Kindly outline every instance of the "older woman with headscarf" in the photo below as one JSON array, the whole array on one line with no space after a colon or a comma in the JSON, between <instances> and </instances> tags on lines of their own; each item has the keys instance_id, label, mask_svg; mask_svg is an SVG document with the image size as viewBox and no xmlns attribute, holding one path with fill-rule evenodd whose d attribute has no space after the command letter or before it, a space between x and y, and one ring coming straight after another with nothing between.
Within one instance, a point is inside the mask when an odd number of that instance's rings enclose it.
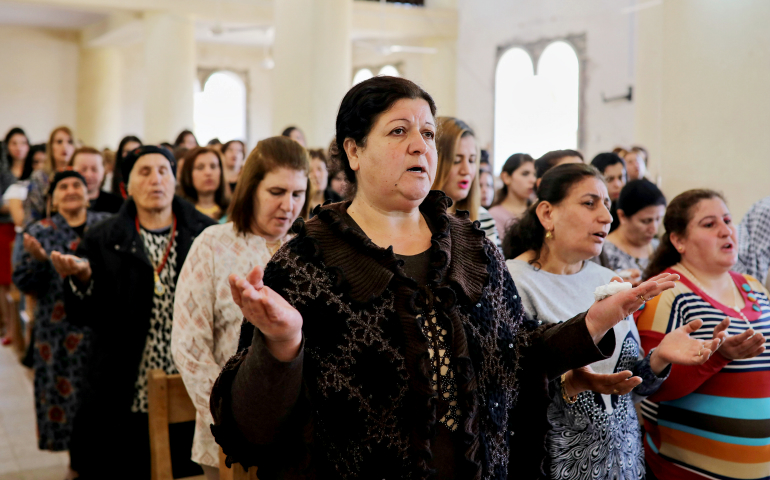
<instances>
[{"instance_id":1,"label":"older woman with headscarf","mask_svg":"<svg viewBox=\"0 0 770 480\"><path fill-rule=\"evenodd\" d=\"M588 311L551 328L525 321L518 293L499 251L465 213L451 214L446 210L452 203L442 192L432 191L437 164L435 104L429 94L407 79L378 76L353 86L342 101L336 123L336 140L348 180L358 188L352 201L317 207L314 219L296 226L297 236L278 251L264 271L257 266L246 278L231 276L231 291L245 318L239 353L228 362L214 387L211 400L215 438L232 461L258 466L260 478L429 478L507 478L511 475L533 476L541 473L545 420L513 410L524 391L537 398L546 395L547 379L608 356L615 346L614 334L604 335L648 298L672 286L668 274L595 304Z\"/></svg>"},{"instance_id":2,"label":"older woman with headscarf","mask_svg":"<svg viewBox=\"0 0 770 480\"><path fill-rule=\"evenodd\" d=\"M86 230L109 215L88 211L87 182L78 172L64 171L55 174L49 189L52 217L31 224L24 236L24 252L13 274L14 282L22 292L36 296L33 362L38 445L41 450L63 451L71 448L70 440L74 418L85 388L85 370L90 339L90 330L78 325L64 307L64 280L57 273L50 258L53 252L73 254Z\"/></svg>"},{"instance_id":3,"label":"older woman with headscarf","mask_svg":"<svg viewBox=\"0 0 770 480\"><path fill-rule=\"evenodd\" d=\"M169 374L177 373L170 349L174 296L178 274L195 237L214 222L185 201L175 197L175 159L167 150L154 146L144 146L134 150L126 157L122 167L129 197L116 214L89 231L73 255L52 254L51 258L59 274L64 278L66 308L78 321L93 330L92 352L88 367L89 390L78 413L73 437L82 448L78 457L73 454L73 468L84 478L101 478L108 469L119 463L125 478L150 478L147 381L150 370L160 369ZM180 459L189 461L189 453Z\"/></svg>"}]
</instances>

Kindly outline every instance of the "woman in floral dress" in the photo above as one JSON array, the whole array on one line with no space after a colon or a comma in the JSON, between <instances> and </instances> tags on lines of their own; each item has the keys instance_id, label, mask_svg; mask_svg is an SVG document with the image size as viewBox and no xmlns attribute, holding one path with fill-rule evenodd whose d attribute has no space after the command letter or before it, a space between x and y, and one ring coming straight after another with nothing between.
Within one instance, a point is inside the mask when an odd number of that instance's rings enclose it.
<instances>
[{"instance_id":1,"label":"woman in floral dress","mask_svg":"<svg viewBox=\"0 0 770 480\"><path fill-rule=\"evenodd\" d=\"M35 295L38 301L35 311L34 364L34 381L39 449L59 451L68 449L73 417L77 409L84 378L89 336L87 329L74 326L68 321L64 306L63 289L63 280L56 272L49 258L52 251L64 253L73 253L86 229L110 214L87 211L88 201L85 181L81 175L73 171L64 171L56 174L49 190L54 216L36 222L30 226L24 236L24 253L13 274L13 281L23 292Z\"/></svg>"}]
</instances>

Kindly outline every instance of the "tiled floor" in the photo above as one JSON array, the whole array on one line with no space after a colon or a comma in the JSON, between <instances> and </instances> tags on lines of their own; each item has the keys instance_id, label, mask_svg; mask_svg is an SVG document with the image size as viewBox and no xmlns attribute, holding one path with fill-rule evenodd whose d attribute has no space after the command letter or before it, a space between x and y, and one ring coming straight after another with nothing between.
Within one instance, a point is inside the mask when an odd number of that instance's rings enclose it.
<instances>
[{"instance_id":1,"label":"tiled floor","mask_svg":"<svg viewBox=\"0 0 770 480\"><path fill-rule=\"evenodd\" d=\"M56 452L40 451L37 446L32 380L29 372L19 364L12 349L0 346L0 480L63 480L67 474L68 456L67 452Z\"/></svg>"}]
</instances>

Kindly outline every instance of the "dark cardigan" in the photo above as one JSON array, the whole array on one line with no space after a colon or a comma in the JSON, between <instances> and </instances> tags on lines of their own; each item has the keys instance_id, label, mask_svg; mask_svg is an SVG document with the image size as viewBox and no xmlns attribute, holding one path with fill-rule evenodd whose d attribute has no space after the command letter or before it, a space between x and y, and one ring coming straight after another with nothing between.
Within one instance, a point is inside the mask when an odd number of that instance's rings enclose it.
<instances>
[{"instance_id":1,"label":"dark cardigan","mask_svg":"<svg viewBox=\"0 0 770 480\"><path fill-rule=\"evenodd\" d=\"M402 272L402 264L389 249L378 248L365 235L345 222L346 202L317 208L314 220L295 226L296 237L278 251L266 268L264 283L288 300L303 315L303 345L297 360L280 363L265 349L261 333L245 322L238 353L226 365L212 391L211 405L215 423L211 430L231 461L258 466L260 478L429 478L430 443L436 432L436 394L431 387L428 342L414 317L433 308L448 324L462 423L458 433L464 462L458 463L455 478L508 478L509 471L522 478L540 477L546 427L547 381L568 370L605 358L614 351L614 335L610 332L597 348L587 330L583 314L557 326L541 327L524 319L520 299L501 255L467 214L448 215L445 208L452 203L442 192L431 192L419 209L433 233L428 288L422 289ZM532 411L518 412L515 408L521 385L534 391L521 399Z\"/></svg>"}]
</instances>

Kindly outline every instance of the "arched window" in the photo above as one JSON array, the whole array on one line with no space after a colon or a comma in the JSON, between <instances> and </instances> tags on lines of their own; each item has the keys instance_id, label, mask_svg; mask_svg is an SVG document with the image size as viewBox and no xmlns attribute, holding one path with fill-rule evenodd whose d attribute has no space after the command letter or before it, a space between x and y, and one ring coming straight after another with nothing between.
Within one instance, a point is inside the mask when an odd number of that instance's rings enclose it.
<instances>
[{"instance_id":1,"label":"arched window","mask_svg":"<svg viewBox=\"0 0 770 480\"><path fill-rule=\"evenodd\" d=\"M379 70L378 75L391 76L396 77L400 77L400 74L398 70L395 66L391 65L385 65Z\"/></svg>"},{"instance_id":2,"label":"arched window","mask_svg":"<svg viewBox=\"0 0 770 480\"><path fill-rule=\"evenodd\" d=\"M219 138L222 143L235 139L246 140L246 88L242 79L233 72L219 71L212 74L206 81L202 91L198 87L195 94L194 105L194 133L203 146L212 138Z\"/></svg>"},{"instance_id":3,"label":"arched window","mask_svg":"<svg viewBox=\"0 0 770 480\"><path fill-rule=\"evenodd\" d=\"M370 69L366 68L362 68L357 71L354 76L353 81L353 86L363 81L373 77L374 75Z\"/></svg>"},{"instance_id":4,"label":"arched window","mask_svg":"<svg viewBox=\"0 0 770 480\"><path fill-rule=\"evenodd\" d=\"M575 51L567 42L557 41L547 46L540 56L535 73L530 55L522 48L511 48L502 55L497 65L495 89L495 138L494 145L496 174L500 171L506 159L513 153L528 153L536 158L551 150L560 149L576 149L578 138L579 98L579 62Z\"/></svg>"}]
</instances>

